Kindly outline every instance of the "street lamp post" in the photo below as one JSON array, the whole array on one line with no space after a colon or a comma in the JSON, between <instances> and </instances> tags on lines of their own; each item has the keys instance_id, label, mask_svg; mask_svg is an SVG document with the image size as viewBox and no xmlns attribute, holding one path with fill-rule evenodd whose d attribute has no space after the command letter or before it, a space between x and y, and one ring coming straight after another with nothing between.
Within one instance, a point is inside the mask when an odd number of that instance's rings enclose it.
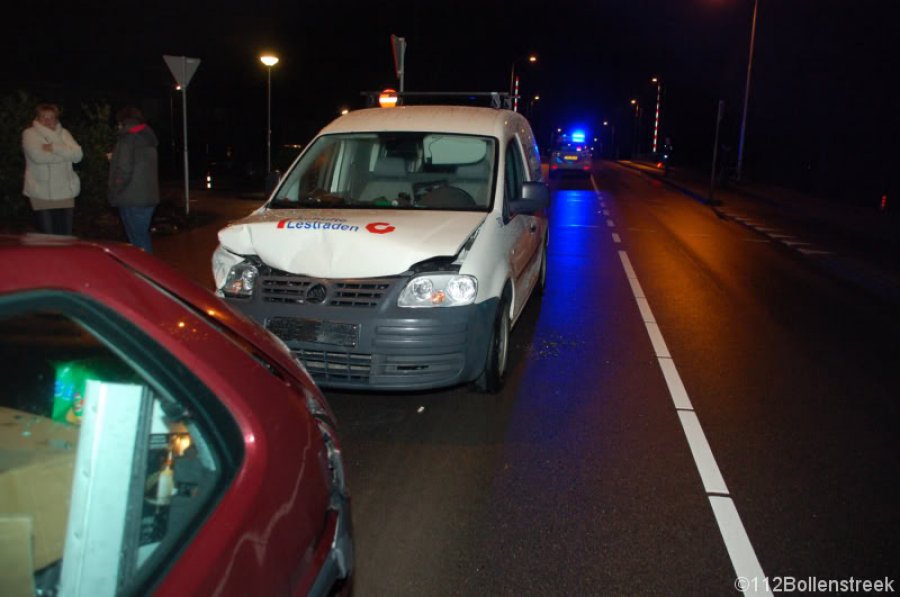
<instances>
[{"instance_id":1,"label":"street lamp post","mask_svg":"<svg viewBox=\"0 0 900 597\"><path fill-rule=\"evenodd\" d=\"M516 97L517 85L516 86L517 79L515 73L517 63L519 59L512 61L509 91L511 97L513 97L513 110L517 111L518 102ZM526 55L529 63L537 63L537 56L533 54Z\"/></svg>"},{"instance_id":2,"label":"street lamp post","mask_svg":"<svg viewBox=\"0 0 900 597\"><path fill-rule=\"evenodd\" d=\"M175 119L174 96L173 92L179 92L183 90L181 84L177 84L169 90L170 108L170 130L173 164L173 173L177 173L178 165L178 155L175 128Z\"/></svg>"},{"instance_id":3,"label":"street lamp post","mask_svg":"<svg viewBox=\"0 0 900 597\"><path fill-rule=\"evenodd\" d=\"M537 102L541 99L540 95L534 95L531 99L529 103L529 108L528 115L530 119L534 118L534 114L535 102Z\"/></svg>"},{"instance_id":4,"label":"street lamp post","mask_svg":"<svg viewBox=\"0 0 900 597\"><path fill-rule=\"evenodd\" d=\"M609 126L611 129L611 133L610 146L611 152L610 154L613 159L618 159L618 153L615 146L615 125L610 125L608 121L604 121L602 126Z\"/></svg>"},{"instance_id":5,"label":"street lamp post","mask_svg":"<svg viewBox=\"0 0 900 597\"><path fill-rule=\"evenodd\" d=\"M739 182L742 178L742 167L747 116L753 56L754 52L755 39L758 5L758 0L754 0L754 6L752 20L748 63L743 104L743 110L740 133L736 172L736 177Z\"/></svg>"},{"instance_id":6,"label":"street lamp post","mask_svg":"<svg viewBox=\"0 0 900 597\"><path fill-rule=\"evenodd\" d=\"M639 145L640 135L640 111L641 113L640 105L637 99L633 99L629 102L634 106L635 110L634 114L635 118L634 136L633 157L638 156L640 147Z\"/></svg>"},{"instance_id":7,"label":"street lamp post","mask_svg":"<svg viewBox=\"0 0 900 597\"><path fill-rule=\"evenodd\" d=\"M656 108L654 120L654 126L652 142L652 151L655 155L657 153L658 143L659 129L661 110L661 97L662 83L660 77L653 77L650 82L655 83L657 92L656 101Z\"/></svg>"},{"instance_id":8,"label":"street lamp post","mask_svg":"<svg viewBox=\"0 0 900 597\"><path fill-rule=\"evenodd\" d=\"M271 73L272 67L279 62L279 58L271 54L265 54L260 57L260 61L267 67L268 73L267 100L267 174L271 172L271 132Z\"/></svg>"}]
</instances>

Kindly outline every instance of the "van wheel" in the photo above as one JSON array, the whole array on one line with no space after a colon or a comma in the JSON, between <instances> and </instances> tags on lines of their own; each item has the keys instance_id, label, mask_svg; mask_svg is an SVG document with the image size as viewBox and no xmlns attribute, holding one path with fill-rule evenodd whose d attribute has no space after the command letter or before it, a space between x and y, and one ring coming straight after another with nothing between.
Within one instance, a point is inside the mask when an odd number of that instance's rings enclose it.
<instances>
[{"instance_id":1,"label":"van wheel","mask_svg":"<svg viewBox=\"0 0 900 597\"><path fill-rule=\"evenodd\" d=\"M509 354L510 322L508 301L504 298L499 304L492 332L485 369L475 383L477 390L488 393L497 393L502 389L505 377Z\"/></svg>"}]
</instances>

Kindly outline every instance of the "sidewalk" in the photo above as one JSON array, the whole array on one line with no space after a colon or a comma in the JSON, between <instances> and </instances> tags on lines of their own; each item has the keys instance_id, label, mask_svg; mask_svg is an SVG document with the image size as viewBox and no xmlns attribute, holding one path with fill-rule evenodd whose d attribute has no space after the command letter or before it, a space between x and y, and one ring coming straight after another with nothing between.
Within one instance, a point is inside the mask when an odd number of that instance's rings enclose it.
<instances>
[{"instance_id":1,"label":"sidewalk","mask_svg":"<svg viewBox=\"0 0 900 597\"><path fill-rule=\"evenodd\" d=\"M863 288L879 299L900 306L900 209L889 204L885 211L880 211L877 197L870 208L814 197L776 186L750 183L714 189L714 201L709 201L709 175L672 168L667 176L651 162L619 161L620 165L638 170L711 208L720 218L738 223L797 253L831 275Z\"/></svg>"}]
</instances>

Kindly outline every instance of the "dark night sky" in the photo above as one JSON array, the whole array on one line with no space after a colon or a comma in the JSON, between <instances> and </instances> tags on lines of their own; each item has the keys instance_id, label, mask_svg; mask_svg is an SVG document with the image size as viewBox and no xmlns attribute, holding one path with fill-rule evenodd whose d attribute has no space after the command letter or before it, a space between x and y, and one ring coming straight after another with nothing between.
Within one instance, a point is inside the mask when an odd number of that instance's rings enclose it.
<instances>
[{"instance_id":1,"label":"dark night sky","mask_svg":"<svg viewBox=\"0 0 900 597\"><path fill-rule=\"evenodd\" d=\"M718 99L727 102L721 140L736 152L754 0L582 0L577 2L477 1L257 2L126 2L39 4L19 19L4 19L3 39L11 44L4 56L3 90L26 89L38 99L63 103L68 98L102 98L115 104L139 101L164 136L172 122L169 109L171 77L161 55L186 55L203 60L187 92L192 142L215 149L229 143L255 155L264 152L266 70L256 59L262 49L272 48L283 60L272 70L274 143L304 143L343 106L362 107L360 91L396 87L389 41L391 32L407 38L406 90L505 90L513 60L533 51L541 57L537 65L519 65L524 93L542 95L531 118L542 142L553 128L582 123L600 135L604 118L616 124L621 145L631 138L634 122L628 101L637 96L645 108L643 130L647 139L655 89L648 79L658 73L665 82L662 131L672 137L682 162L708 165ZM744 167L749 174L813 189L854 187L865 171L865 193L887 184L898 156L895 140L900 132L894 89L900 68L900 0L760 0Z\"/></svg>"}]
</instances>

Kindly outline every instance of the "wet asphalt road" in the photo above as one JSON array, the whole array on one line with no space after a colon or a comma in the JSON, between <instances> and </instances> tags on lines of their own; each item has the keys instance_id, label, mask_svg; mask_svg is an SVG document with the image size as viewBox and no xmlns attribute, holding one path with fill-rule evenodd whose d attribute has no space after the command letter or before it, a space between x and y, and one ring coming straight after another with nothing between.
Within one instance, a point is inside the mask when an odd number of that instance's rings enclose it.
<instances>
[{"instance_id":1,"label":"wet asphalt road","mask_svg":"<svg viewBox=\"0 0 900 597\"><path fill-rule=\"evenodd\" d=\"M491 397L464 388L400 395L325 392L337 415L353 497L356 549L355 595L464 595L735 594L735 576L749 576L753 587L795 579L900 579L900 478L898 426L900 397L899 320L895 306L879 302L832 277L809 260L818 257L794 251L635 171L603 162L590 178L554 181L547 292L529 304L512 334L511 372L504 392ZM199 276L211 250L162 246L157 253L203 254ZM214 244L214 235L194 230L196 242Z\"/></svg>"},{"instance_id":2,"label":"wet asphalt road","mask_svg":"<svg viewBox=\"0 0 900 597\"><path fill-rule=\"evenodd\" d=\"M354 499L357 555L356 595L531 594L733 594L736 572L731 549L741 573L833 579L896 577L900 502L897 429L900 388L896 344L900 328L896 314L819 273L799 256L646 177L613 165L601 165L589 179L565 179L554 183L548 289L542 300L531 303L513 333L512 375L502 395L484 397L465 388L400 396L326 392L339 418ZM655 347L619 254L626 254L693 409L676 408ZM692 451L683 418L697 421L724 486L704 483L710 466ZM712 504L731 503L758 567L728 520L719 521Z\"/></svg>"}]
</instances>

